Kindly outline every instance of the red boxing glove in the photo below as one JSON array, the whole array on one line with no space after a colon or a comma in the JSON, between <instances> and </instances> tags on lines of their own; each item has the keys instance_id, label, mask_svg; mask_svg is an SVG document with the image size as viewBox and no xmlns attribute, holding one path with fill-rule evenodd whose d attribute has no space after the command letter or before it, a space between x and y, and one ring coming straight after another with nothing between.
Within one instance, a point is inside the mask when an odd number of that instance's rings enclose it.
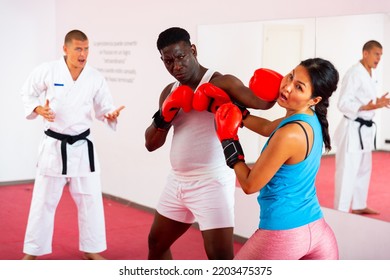
<instances>
[{"instance_id":1,"label":"red boxing glove","mask_svg":"<svg viewBox=\"0 0 390 280\"><path fill-rule=\"evenodd\" d=\"M161 113L165 121L169 122L173 120L173 119L181 108L182 108L184 112L189 112L192 108L192 101L194 93L192 89L188 86L183 85L176 88L164 101L161 109Z\"/></svg>"},{"instance_id":2,"label":"red boxing glove","mask_svg":"<svg viewBox=\"0 0 390 280\"><path fill-rule=\"evenodd\" d=\"M249 88L253 91L255 95L262 99L266 101L274 101L278 98L279 94L280 86L283 76L280 74L270 69L260 68L255 71L254 74L250 80L249 84Z\"/></svg>"},{"instance_id":3,"label":"red boxing glove","mask_svg":"<svg viewBox=\"0 0 390 280\"><path fill-rule=\"evenodd\" d=\"M242 121L242 114L240 109L235 105L231 103L227 103L220 106L215 115L215 122L216 132L218 137L221 142L227 164L230 168L234 168L234 165L239 161L245 162L244 155L242 148L239 141L237 133Z\"/></svg>"},{"instance_id":4,"label":"red boxing glove","mask_svg":"<svg viewBox=\"0 0 390 280\"><path fill-rule=\"evenodd\" d=\"M167 96L162 105L161 109L156 112L153 117L155 126L159 129L164 130L168 130L171 125L172 121L181 108L185 112L191 111L192 107L192 101L194 93L190 87L182 85L176 88L171 94Z\"/></svg>"},{"instance_id":5,"label":"red boxing glove","mask_svg":"<svg viewBox=\"0 0 390 280\"><path fill-rule=\"evenodd\" d=\"M231 102L230 98L226 92L221 89L210 83L204 83L198 87L198 88L195 92L193 99L193 109L199 111L204 111L206 110L210 112L215 113L219 107L223 104Z\"/></svg>"},{"instance_id":6,"label":"red boxing glove","mask_svg":"<svg viewBox=\"0 0 390 280\"><path fill-rule=\"evenodd\" d=\"M215 116L216 132L220 141L228 140L229 139L238 140L238 128L240 127L242 120L242 114L239 108L235 105L231 103L228 103L221 106L217 111Z\"/></svg>"}]
</instances>

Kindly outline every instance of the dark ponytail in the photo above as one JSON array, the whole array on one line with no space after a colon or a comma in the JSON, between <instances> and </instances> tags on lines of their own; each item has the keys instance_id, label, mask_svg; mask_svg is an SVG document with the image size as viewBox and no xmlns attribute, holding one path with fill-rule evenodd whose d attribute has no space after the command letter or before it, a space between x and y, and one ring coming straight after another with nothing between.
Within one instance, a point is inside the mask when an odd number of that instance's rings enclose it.
<instances>
[{"instance_id":1,"label":"dark ponytail","mask_svg":"<svg viewBox=\"0 0 390 280\"><path fill-rule=\"evenodd\" d=\"M323 137L323 141L327 152L331 150L331 142L329 132L329 124L327 118L327 109L329 105L329 100L327 99L328 100L323 100L316 105L315 107L315 111L321 124Z\"/></svg>"},{"instance_id":2,"label":"dark ponytail","mask_svg":"<svg viewBox=\"0 0 390 280\"><path fill-rule=\"evenodd\" d=\"M326 60L319 58L313 58L302 61L300 65L304 66L307 70L309 74L311 81L313 89L312 98L319 96L322 98L320 102L315 105L315 111L319 119L322 128L323 140L325 147L327 152L331 150L331 142L329 132L329 124L327 118L327 112L329 105L329 99L334 91L337 89L337 85L339 80L339 74L333 64Z\"/></svg>"}]
</instances>

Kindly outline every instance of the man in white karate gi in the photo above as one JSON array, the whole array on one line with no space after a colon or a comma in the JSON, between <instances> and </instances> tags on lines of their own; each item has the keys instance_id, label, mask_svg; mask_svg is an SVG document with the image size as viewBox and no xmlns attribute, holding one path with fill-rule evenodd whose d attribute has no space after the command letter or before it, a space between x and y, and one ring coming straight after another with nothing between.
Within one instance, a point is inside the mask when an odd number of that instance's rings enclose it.
<instances>
[{"instance_id":1,"label":"man in white karate gi","mask_svg":"<svg viewBox=\"0 0 390 280\"><path fill-rule=\"evenodd\" d=\"M22 88L21 94L27 119L34 119L40 115L44 120L43 138L40 144L36 175L24 244L24 259L35 259L39 256L51 253L55 211L62 194L63 188L68 182L71 195L77 206L78 212L79 240L79 248L84 254L84 259L104 259L100 254L106 247L105 223L100 178L100 169L90 133L94 112L95 118L106 123L115 131L118 115L124 107L115 108L109 88L103 76L96 70L87 64L87 60L89 49L89 42L87 36L79 30L72 30L65 37L63 49L65 55L57 61L42 64L33 71Z\"/></svg>"},{"instance_id":2,"label":"man in white karate gi","mask_svg":"<svg viewBox=\"0 0 390 280\"><path fill-rule=\"evenodd\" d=\"M364 44L362 52L362 59L348 70L343 79L338 104L339 109L344 115L335 132L334 140L337 147L336 156L335 189L335 209L346 212L350 211L355 214L378 214L378 211L372 209L367 206L367 199L372 167L372 151L375 147L376 124L373 121L376 109L390 106L390 99L387 93L378 98L377 95L377 89L373 71L378 65L382 55L382 46L378 41L371 40Z\"/></svg>"}]
</instances>

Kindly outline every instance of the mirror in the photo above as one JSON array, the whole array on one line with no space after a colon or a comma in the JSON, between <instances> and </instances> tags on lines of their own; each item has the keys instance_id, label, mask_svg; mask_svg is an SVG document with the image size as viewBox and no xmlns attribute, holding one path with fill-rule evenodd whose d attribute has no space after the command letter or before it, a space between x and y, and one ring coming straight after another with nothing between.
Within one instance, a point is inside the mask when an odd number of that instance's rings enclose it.
<instances>
[{"instance_id":1,"label":"mirror","mask_svg":"<svg viewBox=\"0 0 390 280\"><path fill-rule=\"evenodd\" d=\"M389 34L390 24L389 15L381 14L359 15L270 21L252 22L198 26L198 58L200 63L223 73L229 73L238 77L247 85L255 69L263 67L273 69L284 75L297 65L301 60L311 57L321 57L329 60L335 65L339 72L341 81L346 71L361 59L361 50L364 43L369 40L374 39L382 43L386 54L385 37ZM320 170L317 186L320 202L323 207L333 208L334 190L334 155L336 151L335 146L329 154L323 157L325 170ZM255 162L266 140L263 136L256 137L252 132L246 130L240 130L240 139L245 151L247 162ZM390 129L385 124L385 120L390 118L390 110L383 109L377 111L375 119L377 126L377 146L378 150L390 151L390 147L385 140L390 138ZM336 107L339 93L339 89L333 94L328 112L329 128L332 137L342 115ZM378 78L378 94L383 94L390 88L389 81L384 81L385 65L390 65L384 54L376 71ZM259 114L270 119L275 119L284 115L284 110L277 106L267 111L252 111L253 114ZM389 215L378 215L384 217L390 222L390 212ZM375 169L375 156L372 163ZM372 177L376 174L373 169Z\"/></svg>"}]
</instances>

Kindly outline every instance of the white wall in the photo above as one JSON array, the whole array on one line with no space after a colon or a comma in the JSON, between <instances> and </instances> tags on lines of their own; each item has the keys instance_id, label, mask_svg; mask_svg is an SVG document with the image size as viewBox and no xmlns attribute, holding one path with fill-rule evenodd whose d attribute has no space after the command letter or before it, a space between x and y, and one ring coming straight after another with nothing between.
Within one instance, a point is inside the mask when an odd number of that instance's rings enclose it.
<instances>
[{"instance_id":1,"label":"white wall","mask_svg":"<svg viewBox=\"0 0 390 280\"><path fill-rule=\"evenodd\" d=\"M0 50L2 67L0 69L0 163L0 182L31 179L35 174L35 165L39 139L42 129L39 122L26 122L19 92L22 84L34 67L44 61L53 59L55 51L55 3L51 0L28 1L20 0L0 0L0 35L1 39Z\"/></svg>"},{"instance_id":2,"label":"white wall","mask_svg":"<svg viewBox=\"0 0 390 280\"><path fill-rule=\"evenodd\" d=\"M186 3L182 0L153 1L101 0L58 0L54 1L46 0L27 1L17 0L0 0L0 33L2 37L1 52L4 56L0 87L1 108L0 167L0 182L18 180L33 179L34 175L37 143L42 134L40 120L34 121L24 120L18 92L23 82L33 67L41 62L56 58L62 54L62 44L65 33L71 29L77 28L86 32L90 39L90 63L98 67L105 68L109 67L100 53L102 49L96 43L107 42L137 42L134 46L124 49L131 52L130 56L122 57L125 61L124 65L115 64L115 68L135 69L134 81L130 83L110 82L110 86L117 104L127 106L122 114L117 132L112 133L100 124L95 124L93 128L96 144L103 170L102 177L104 192L150 207L154 207L162 190L169 167L169 143L157 151L149 154L144 147L144 130L151 122L151 116L157 110L158 97L163 87L172 80L162 64L155 43L159 32L171 26L180 26L186 28L192 36L193 43L198 44L197 30L202 25L225 24L271 20L302 19L309 18L390 12L390 0L350 0L346 1L332 0L327 1L297 0L292 3L286 0L263 1L253 0L198 1ZM246 209L256 216L256 205ZM240 200L237 204L246 204L245 200ZM240 219L240 223L245 224L246 219ZM13 26L12 30L5 29L9 26ZM241 207L237 206L237 211L241 211ZM251 233L249 229L244 235Z\"/></svg>"}]
</instances>

